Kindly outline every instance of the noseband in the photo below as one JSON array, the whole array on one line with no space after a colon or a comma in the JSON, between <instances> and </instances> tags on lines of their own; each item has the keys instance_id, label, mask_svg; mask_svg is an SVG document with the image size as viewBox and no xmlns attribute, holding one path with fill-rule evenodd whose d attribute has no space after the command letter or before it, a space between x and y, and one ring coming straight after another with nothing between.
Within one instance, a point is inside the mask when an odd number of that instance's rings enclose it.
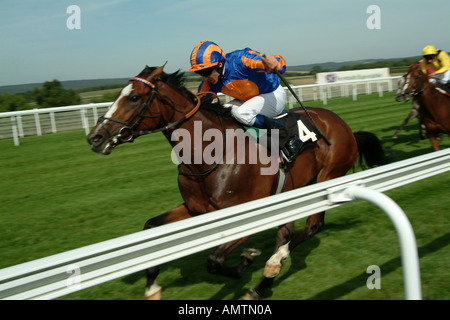
<instances>
[{"instance_id":1,"label":"noseband","mask_svg":"<svg viewBox=\"0 0 450 320\"><path fill-rule=\"evenodd\" d=\"M158 90L157 83L154 84L147 80L139 77L129 78L129 81L138 81L143 83L151 89L151 93L138 112L127 122L117 119L102 116L97 120L100 124L99 128L102 127L112 138L112 143L116 145L120 143L133 142L136 137L143 135L165 131L185 121L195 114L200 107L201 101L197 96L197 103L195 107L181 118L178 120L163 127L149 131L138 131L136 130L143 120L147 118L157 118L159 113L151 110L151 105L157 94L164 99L169 101L169 104L173 111L169 121L170 123L176 111L181 113L181 111L175 108L176 103L168 97L162 94ZM115 136L112 135L105 124L103 122L106 120L124 125ZM149 110L151 114L157 114L155 115L145 115Z\"/></svg>"}]
</instances>

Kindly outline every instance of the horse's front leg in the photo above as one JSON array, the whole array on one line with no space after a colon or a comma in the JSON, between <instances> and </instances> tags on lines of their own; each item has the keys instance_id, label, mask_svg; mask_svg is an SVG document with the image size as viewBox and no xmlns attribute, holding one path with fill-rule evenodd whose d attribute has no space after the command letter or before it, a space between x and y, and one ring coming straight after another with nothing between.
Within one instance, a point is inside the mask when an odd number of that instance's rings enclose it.
<instances>
[{"instance_id":1,"label":"horse's front leg","mask_svg":"<svg viewBox=\"0 0 450 320\"><path fill-rule=\"evenodd\" d=\"M392 138L396 139L398 138L398 134L402 131L405 126L405 125L418 116L418 112L416 108L414 107L413 107L410 112L409 114L402 124L397 130L394 134Z\"/></svg>"},{"instance_id":2,"label":"horse's front leg","mask_svg":"<svg viewBox=\"0 0 450 320\"><path fill-rule=\"evenodd\" d=\"M178 221L188 218L192 216L184 203L177 207L158 216L150 219L145 223L144 230ZM156 283L156 279L158 275L160 270L159 266L155 266L147 269L146 271L147 281L145 293L146 300L157 300L161 299L162 292L162 288Z\"/></svg>"}]
</instances>

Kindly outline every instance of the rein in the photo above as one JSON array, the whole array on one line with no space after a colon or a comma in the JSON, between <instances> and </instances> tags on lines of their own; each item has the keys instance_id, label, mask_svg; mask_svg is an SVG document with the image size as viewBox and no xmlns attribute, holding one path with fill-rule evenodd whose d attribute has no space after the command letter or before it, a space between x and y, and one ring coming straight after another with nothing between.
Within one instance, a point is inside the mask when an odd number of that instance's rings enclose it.
<instances>
[{"instance_id":1,"label":"rein","mask_svg":"<svg viewBox=\"0 0 450 320\"><path fill-rule=\"evenodd\" d=\"M190 173L182 172L181 169L181 165L183 164L178 165L178 168L179 174L190 177L200 177L209 175L209 174L215 170L216 170L220 163L222 163L224 155L225 155L225 149L224 147L221 160L217 162L214 166L207 170L199 173ZM205 95L209 94L213 94L214 95L213 99L216 98L220 101L217 95L217 93L207 91L209 92L201 92L196 94L196 96L200 104L201 98L199 97ZM218 116L221 124L222 131L224 138L224 146L226 146L226 139L225 128L224 126L222 117Z\"/></svg>"},{"instance_id":2,"label":"rein","mask_svg":"<svg viewBox=\"0 0 450 320\"><path fill-rule=\"evenodd\" d=\"M195 107L189 112L181 118L178 120L172 123L158 129L149 131L137 131L138 135L143 135L155 133L165 131L171 128L180 124L188 119L194 115L199 109L201 104L201 100L200 100L197 95L197 103ZM130 81L139 81L145 84L151 88L152 89L156 89L151 93L156 92L162 96L158 91L157 90L156 86L150 82L144 79L136 77L130 79ZM170 100L173 108L175 110L177 109L174 107L175 103L169 98L167 96L163 96L165 98ZM149 109L151 104L153 100L153 97L149 102L147 106L147 109ZM174 116L172 115L171 119Z\"/></svg>"}]
</instances>

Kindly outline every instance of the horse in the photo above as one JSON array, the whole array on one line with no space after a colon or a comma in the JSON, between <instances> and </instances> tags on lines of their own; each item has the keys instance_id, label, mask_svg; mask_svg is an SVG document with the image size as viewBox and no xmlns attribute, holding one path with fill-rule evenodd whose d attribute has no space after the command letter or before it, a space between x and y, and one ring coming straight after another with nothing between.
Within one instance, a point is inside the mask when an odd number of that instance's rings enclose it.
<instances>
[{"instance_id":1,"label":"horse","mask_svg":"<svg viewBox=\"0 0 450 320\"><path fill-rule=\"evenodd\" d=\"M183 74L179 71L169 74L163 71L164 66L158 67L146 67L137 76L132 78L118 94L114 102L88 134L87 139L93 151L105 155L110 154L114 148L146 134L162 132L172 146L174 151L184 141L188 146L188 136L180 140L180 132L203 135L211 130L223 134L231 130L242 130L242 126L232 117L228 108L224 108L220 102L205 101L185 88L183 84ZM217 151L218 156L215 161L207 161L201 157L195 160L195 155L179 164L178 187L184 202L174 208L147 221L144 226L145 230L268 196L273 195L277 186L279 173L262 174L270 165L259 152L252 154L257 158L253 163L249 163L249 150L264 150L265 146L260 144L254 139L245 139L241 144L230 147L223 141L223 152ZM286 178L283 192L318 182L325 181L345 175L354 166L358 152L358 134L352 132L348 125L336 114L324 108L308 108L309 113L329 141L330 146L323 139L319 139L301 152L294 161L286 165ZM294 236L294 222L279 226L276 237L274 255L266 264L266 274L272 278L281 271L281 260L287 258L294 248L313 236L324 227L324 212L309 216L303 229L298 235ZM260 253L257 249L244 250L237 266L226 266L224 262L227 255L250 237L247 237L218 246L207 258L207 270L212 273L239 278ZM161 299L162 288L155 282L161 268L157 266L146 270L147 281L145 291L146 299ZM210 145L203 137L202 141L190 141L190 146L196 150L205 151ZM237 147L244 148L246 161L238 161L236 151ZM290 113L305 114L304 109L291 109ZM258 298L259 292L250 290L251 298ZM375 161L377 165L386 161L382 157ZM219 160L228 158L231 153L231 161L224 162ZM376 143L381 144L377 138Z\"/></svg>"},{"instance_id":2,"label":"horse","mask_svg":"<svg viewBox=\"0 0 450 320\"><path fill-rule=\"evenodd\" d=\"M416 63L411 65L406 73L399 79L397 92L396 93L395 98L397 102L405 101L408 102L413 96L410 91L407 94L407 88L409 84L412 70L416 70L421 68L420 63ZM396 131L392 137L394 139L398 139L398 134L402 131L406 124L415 118L418 117L420 104L418 104L417 100L413 99L412 103L412 107L408 115L400 126ZM421 124L419 124L419 134L422 139L426 138L423 133L423 129Z\"/></svg>"},{"instance_id":3,"label":"horse","mask_svg":"<svg viewBox=\"0 0 450 320\"><path fill-rule=\"evenodd\" d=\"M433 150L436 151L440 150L439 144L441 134L449 134L450 130L450 98L436 85L430 82L430 78L428 74L419 69L416 69L411 71L409 84L406 89L406 94L412 94L420 106L419 111L419 115L420 123L424 125L426 133L432 145Z\"/></svg>"}]
</instances>

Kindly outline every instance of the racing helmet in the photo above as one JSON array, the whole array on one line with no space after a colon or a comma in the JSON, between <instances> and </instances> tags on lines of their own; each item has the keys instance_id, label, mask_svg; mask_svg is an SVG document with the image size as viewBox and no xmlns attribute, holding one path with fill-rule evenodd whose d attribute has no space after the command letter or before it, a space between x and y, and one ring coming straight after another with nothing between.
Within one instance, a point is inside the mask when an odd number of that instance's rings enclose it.
<instances>
[{"instance_id":1,"label":"racing helmet","mask_svg":"<svg viewBox=\"0 0 450 320\"><path fill-rule=\"evenodd\" d=\"M437 50L434 46L430 45L429 45L425 47L424 46L423 52L423 56L435 55L437 54Z\"/></svg>"},{"instance_id":2,"label":"racing helmet","mask_svg":"<svg viewBox=\"0 0 450 320\"><path fill-rule=\"evenodd\" d=\"M223 63L226 57L221 48L215 43L211 41L200 41L193 50L190 57L191 67L187 72L194 72L213 67L217 65L221 62Z\"/></svg>"}]
</instances>

